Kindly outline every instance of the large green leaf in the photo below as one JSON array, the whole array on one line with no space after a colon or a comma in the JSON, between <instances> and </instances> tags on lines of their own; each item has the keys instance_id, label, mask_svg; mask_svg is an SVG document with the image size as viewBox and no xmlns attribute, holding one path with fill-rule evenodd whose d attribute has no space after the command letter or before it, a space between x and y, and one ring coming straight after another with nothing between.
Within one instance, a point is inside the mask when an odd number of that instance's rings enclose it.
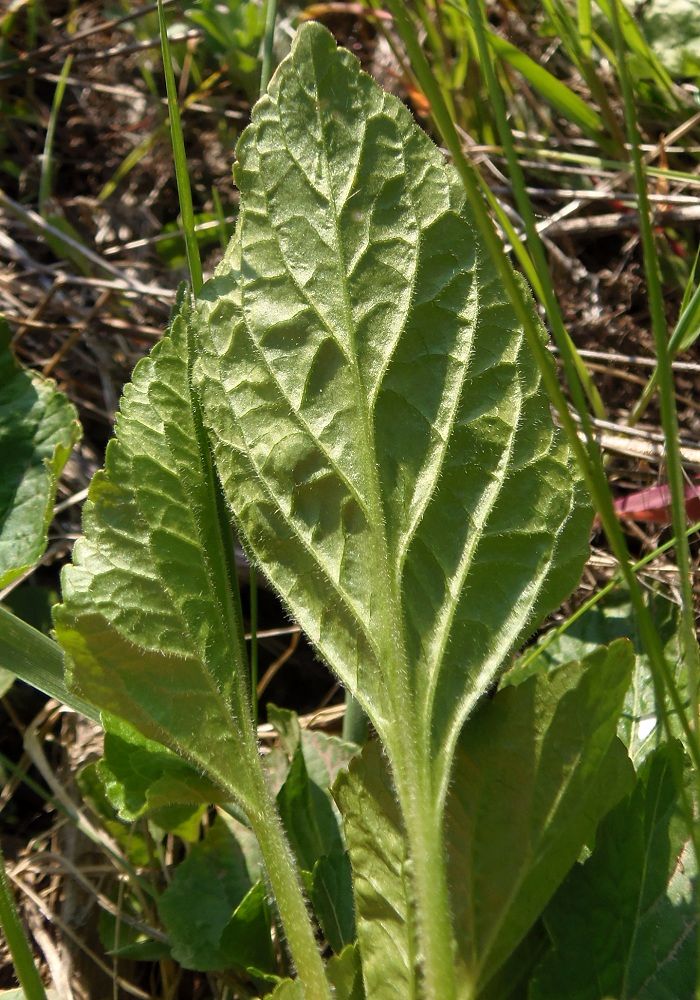
<instances>
[{"instance_id":1,"label":"large green leaf","mask_svg":"<svg viewBox=\"0 0 700 1000\"><path fill-rule=\"evenodd\" d=\"M595 851L583 865L577 865L546 911L545 920L552 939L552 949L535 975L530 995L533 1000L602 1000L609 997L626 1000L690 1000L695 996L697 957L697 909L694 884L697 877L697 864L680 806L684 754L679 743L659 747L645 762L633 793L608 816L597 831Z\"/></svg>"},{"instance_id":2,"label":"large green leaf","mask_svg":"<svg viewBox=\"0 0 700 1000\"><path fill-rule=\"evenodd\" d=\"M633 663L632 648L623 640L595 653L586 660L504 689L481 707L467 723L459 741L446 808L448 866L461 982L480 992L525 937L595 831L596 824L628 790L634 777L631 765L615 733ZM399 815L386 765L377 746L371 743L339 778L334 790L343 818L354 878L358 936L367 997L378 998L414 997L415 930L410 905L409 862Z\"/></svg>"},{"instance_id":3,"label":"large green leaf","mask_svg":"<svg viewBox=\"0 0 700 1000\"><path fill-rule=\"evenodd\" d=\"M200 767L229 794L244 798L247 769L239 765L241 737L252 741L244 697L245 667L237 636L237 608L230 584L228 558L233 539L221 530L215 482L190 389L188 329L189 305L183 300L169 334L136 368L123 396L114 439L108 446L104 470L94 476L83 514L83 536L75 546L72 565L63 574L64 603L55 610L56 632L65 652L69 683L97 706L127 720L149 738L167 746Z\"/></svg>"},{"instance_id":4,"label":"large green leaf","mask_svg":"<svg viewBox=\"0 0 700 1000\"><path fill-rule=\"evenodd\" d=\"M436 797L446 790L452 749L464 720L512 650L576 583L585 557L589 517L566 446L554 427L534 361L477 234L458 179L398 99L383 93L322 27L310 23L299 31L290 57L281 65L239 144L236 177L242 196L238 240L202 296L196 377L224 491L253 553L317 648L366 710L395 760L409 717L433 764Z\"/></svg>"},{"instance_id":5,"label":"large green leaf","mask_svg":"<svg viewBox=\"0 0 700 1000\"><path fill-rule=\"evenodd\" d=\"M0 590L29 569L43 556L47 543L47 532L53 516L57 480L80 434L76 410L54 383L20 366L10 350L10 331L5 321L0 318L0 454L2 458L2 473L0 477Z\"/></svg>"},{"instance_id":6,"label":"large green leaf","mask_svg":"<svg viewBox=\"0 0 700 1000\"><path fill-rule=\"evenodd\" d=\"M466 980L484 986L527 933L594 833L598 822L630 788L635 774L616 730L635 659L629 642L620 639L608 648L601 648L583 661L505 689L483 705L466 726L459 743L447 807L448 866L460 961L465 965Z\"/></svg>"}]
</instances>

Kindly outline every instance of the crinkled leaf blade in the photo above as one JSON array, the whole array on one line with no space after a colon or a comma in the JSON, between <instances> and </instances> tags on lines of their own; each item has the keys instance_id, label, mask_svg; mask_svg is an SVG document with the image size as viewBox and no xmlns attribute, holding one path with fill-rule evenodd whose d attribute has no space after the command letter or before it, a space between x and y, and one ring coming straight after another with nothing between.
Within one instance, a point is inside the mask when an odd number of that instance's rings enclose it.
<instances>
[{"instance_id":1,"label":"crinkled leaf blade","mask_svg":"<svg viewBox=\"0 0 700 1000\"><path fill-rule=\"evenodd\" d=\"M566 445L555 430L533 358L478 236L456 175L400 102L377 86L319 24L303 26L239 144L236 177L242 196L238 240L202 296L197 377L223 488L251 550L315 645L369 714L385 741L400 710L396 689L409 687L422 732L430 733L443 792L452 748L462 722L503 664L504 658L576 584L585 556L589 517Z\"/></svg>"},{"instance_id":2,"label":"crinkled leaf blade","mask_svg":"<svg viewBox=\"0 0 700 1000\"><path fill-rule=\"evenodd\" d=\"M294 754L289 772L277 796L277 803L281 818L297 859L302 869L312 872L317 861L325 855L335 851L342 853L343 847L338 824L329 795L309 777L302 748L299 744Z\"/></svg>"},{"instance_id":3,"label":"crinkled leaf blade","mask_svg":"<svg viewBox=\"0 0 700 1000\"><path fill-rule=\"evenodd\" d=\"M0 590L32 567L43 556L47 543L47 533L53 514L57 481L81 432L75 408L53 382L25 369L15 360L10 348L10 331L5 321L0 318L0 455L2 459L2 473L0 477Z\"/></svg>"},{"instance_id":4,"label":"crinkled leaf blade","mask_svg":"<svg viewBox=\"0 0 700 1000\"><path fill-rule=\"evenodd\" d=\"M362 974L359 950L356 943L346 946L340 954L332 957L329 961L327 967L328 977L334 989L334 994L337 1000L366 1000L362 980Z\"/></svg>"},{"instance_id":5,"label":"crinkled leaf blade","mask_svg":"<svg viewBox=\"0 0 700 1000\"><path fill-rule=\"evenodd\" d=\"M140 732L190 760L230 794L245 795L246 769L239 766L241 734L251 727L240 694L244 669L228 560L232 539L220 522L215 479L190 386L189 303L182 301L169 333L135 369L131 383L125 388L114 437L108 446L104 470L94 476L83 514L83 536L74 547L73 562L63 573L63 602L55 611L56 633L65 652L69 684L100 708L132 723Z\"/></svg>"},{"instance_id":6,"label":"crinkled leaf blade","mask_svg":"<svg viewBox=\"0 0 700 1000\"><path fill-rule=\"evenodd\" d=\"M697 877L697 863L680 806L680 791L683 780L684 754L679 742L660 747L646 759L632 794L615 808L598 829L593 855L582 865L577 865L546 911L545 922L552 940L552 949L534 975L530 996L535 1000L554 1000L564 996L573 1000L601 1000L613 996L619 1000L677 1000L695 997L697 958L697 910L694 884Z\"/></svg>"},{"instance_id":7,"label":"crinkled leaf blade","mask_svg":"<svg viewBox=\"0 0 700 1000\"><path fill-rule=\"evenodd\" d=\"M351 867L348 856L345 851L340 851L336 849L321 857L316 863L311 874L309 892L310 899L326 939L337 956L356 939Z\"/></svg>"}]
</instances>

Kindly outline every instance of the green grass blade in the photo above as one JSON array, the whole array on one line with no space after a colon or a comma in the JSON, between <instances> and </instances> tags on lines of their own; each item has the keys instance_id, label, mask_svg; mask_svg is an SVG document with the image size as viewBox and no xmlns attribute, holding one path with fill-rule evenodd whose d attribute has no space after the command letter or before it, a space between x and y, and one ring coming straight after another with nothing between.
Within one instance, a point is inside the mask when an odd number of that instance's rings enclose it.
<instances>
[{"instance_id":1,"label":"green grass blade","mask_svg":"<svg viewBox=\"0 0 700 1000\"><path fill-rule=\"evenodd\" d=\"M586 56L590 57L592 49L592 19L591 0L578 0L577 8L579 37L582 50Z\"/></svg>"},{"instance_id":2,"label":"green grass blade","mask_svg":"<svg viewBox=\"0 0 700 1000\"><path fill-rule=\"evenodd\" d=\"M10 953L17 977L23 991L25 1000L46 1000L46 994L33 958L32 953L15 905L5 867L4 857L0 848L0 926Z\"/></svg>"},{"instance_id":3,"label":"green grass blade","mask_svg":"<svg viewBox=\"0 0 700 1000\"><path fill-rule=\"evenodd\" d=\"M158 0L158 13L163 63L166 85L172 146L181 216L191 283L194 295L198 295L203 283L202 270L196 233L191 191L176 86L172 64L167 27L162 0Z\"/></svg>"},{"instance_id":4,"label":"green grass blade","mask_svg":"<svg viewBox=\"0 0 700 1000\"><path fill-rule=\"evenodd\" d=\"M99 724L101 719L98 710L88 702L66 688L64 677L63 653L57 643L0 606L0 666L14 674L20 679Z\"/></svg>"},{"instance_id":5,"label":"green grass blade","mask_svg":"<svg viewBox=\"0 0 700 1000\"><path fill-rule=\"evenodd\" d=\"M260 94L264 93L267 88L272 73L274 38L278 4L276 0L267 0L266 5L265 18L265 30L262 45L262 60L260 86Z\"/></svg>"},{"instance_id":6,"label":"green grass blade","mask_svg":"<svg viewBox=\"0 0 700 1000\"><path fill-rule=\"evenodd\" d=\"M61 106L65 92L66 84L73 63L73 55L69 54L64 62L54 94L45 140L43 152L41 159L41 169L38 200L40 214L45 215L47 203L51 195L53 167L53 147L56 125Z\"/></svg>"},{"instance_id":7,"label":"green grass blade","mask_svg":"<svg viewBox=\"0 0 700 1000\"><path fill-rule=\"evenodd\" d=\"M537 659L547 648L551 643L558 639L578 620L587 612L595 606L623 582L622 574L618 571L608 582L577 608L575 612L557 627L549 632L546 639L539 644L535 646L518 660L518 670L524 669ZM670 540L653 550L640 560L632 565L632 569L636 574L642 569L661 555L676 545L676 539L674 535ZM689 538L700 530L700 521L693 523L685 532Z\"/></svg>"},{"instance_id":8,"label":"green grass blade","mask_svg":"<svg viewBox=\"0 0 700 1000\"><path fill-rule=\"evenodd\" d=\"M615 21L616 17L623 40L623 57L628 49L646 62L660 87L675 101L673 80L649 45L634 18L624 6L619 7L616 0L597 0L598 5L612 26L615 34ZM617 69L618 73L623 73L623 68L618 64ZM620 51L612 53L620 59Z\"/></svg>"},{"instance_id":9,"label":"green grass blade","mask_svg":"<svg viewBox=\"0 0 700 1000\"><path fill-rule=\"evenodd\" d=\"M511 43L492 31L487 31L488 43L500 59L506 62L521 74L541 95L544 99L564 117L577 125L589 136L599 141L604 130L603 121L595 110L572 90Z\"/></svg>"},{"instance_id":10,"label":"green grass blade","mask_svg":"<svg viewBox=\"0 0 700 1000\"><path fill-rule=\"evenodd\" d=\"M700 653L695 632L695 616L689 543L685 533L686 517L684 483L671 356L667 334L659 260L652 227L652 216L636 118L634 93L628 67L619 0L613 0L613 26L624 105L626 126L634 171L634 177L639 209L640 229L652 327L657 357L657 368L661 402L661 417L665 441L673 527L678 543L676 547L682 604L682 647L686 663L694 729L700 726L698 692L700 677Z\"/></svg>"},{"instance_id":11,"label":"green grass blade","mask_svg":"<svg viewBox=\"0 0 700 1000\"><path fill-rule=\"evenodd\" d=\"M606 411L600 396L564 325L556 293L552 283L544 250L537 228L533 207L527 192L525 179L515 149L502 92L495 74L489 50L490 36L483 21L479 0L468 0L472 23L475 31L481 64L501 139L507 159L517 206L525 225L529 250L538 279L539 294L561 354L574 400L588 438L592 438L592 431L587 416L587 406L579 387L579 382L583 388L597 417L604 419Z\"/></svg>"},{"instance_id":12,"label":"green grass blade","mask_svg":"<svg viewBox=\"0 0 700 1000\"><path fill-rule=\"evenodd\" d=\"M668 350L672 360L680 353L690 348L695 342L700 334L700 283L681 312L676 326L668 342ZM629 424L633 425L641 419L655 393L659 380L659 370L657 366L653 371L637 403L630 414Z\"/></svg>"}]
</instances>

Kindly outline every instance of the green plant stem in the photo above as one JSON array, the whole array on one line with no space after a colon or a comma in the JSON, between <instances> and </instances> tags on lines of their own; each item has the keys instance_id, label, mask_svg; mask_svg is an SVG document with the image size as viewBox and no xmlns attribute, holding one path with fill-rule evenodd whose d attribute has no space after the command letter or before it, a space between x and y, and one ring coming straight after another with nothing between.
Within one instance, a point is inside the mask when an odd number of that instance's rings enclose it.
<instances>
[{"instance_id":1,"label":"green plant stem","mask_svg":"<svg viewBox=\"0 0 700 1000\"><path fill-rule=\"evenodd\" d=\"M24 993L25 1000L46 1000L46 994L34 961L32 953L15 905L5 867L4 857L0 848L0 926L13 962L17 978Z\"/></svg>"},{"instance_id":2,"label":"green plant stem","mask_svg":"<svg viewBox=\"0 0 700 1000\"><path fill-rule=\"evenodd\" d=\"M698 284L688 304L680 316L676 327L668 342L668 351L672 363L678 353L689 347L693 343L700 313L700 284ZM653 371L644 389L629 418L629 424L633 426L639 421L645 412L659 382L659 363Z\"/></svg>"},{"instance_id":3,"label":"green plant stem","mask_svg":"<svg viewBox=\"0 0 700 1000\"><path fill-rule=\"evenodd\" d=\"M265 92L269 83L272 73L274 41L274 36L277 14L277 0L267 0L265 16L265 29L262 44L262 54L260 89L261 95Z\"/></svg>"},{"instance_id":4,"label":"green plant stem","mask_svg":"<svg viewBox=\"0 0 700 1000\"><path fill-rule=\"evenodd\" d=\"M162 1L158 0L158 14L164 74L165 76L173 154L181 217L192 289L195 296L199 294L203 283L202 270L196 233L194 215L185 148L180 116L177 91L172 64L166 21Z\"/></svg>"},{"instance_id":5,"label":"green plant stem","mask_svg":"<svg viewBox=\"0 0 700 1000\"><path fill-rule=\"evenodd\" d=\"M618 71L622 88L626 124L632 159L639 209L640 227L652 327L656 351L661 410L671 502L672 526L677 541L676 550L681 598L681 645L687 671L693 730L697 733L700 726L700 653L695 632L695 619L690 552L686 530L687 525L684 482L673 376L663 301L659 262L651 222L652 218L645 173L639 146L640 140L636 119L633 90L627 64L621 24L620 0L613 0L613 30L618 60Z\"/></svg>"},{"instance_id":6,"label":"green plant stem","mask_svg":"<svg viewBox=\"0 0 700 1000\"><path fill-rule=\"evenodd\" d=\"M250 613L250 659L251 681L251 702L253 722L257 727L258 719L258 697L257 693L259 668L258 663L258 595L257 572L251 562L249 569L249 591Z\"/></svg>"},{"instance_id":7,"label":"green plant stem","mask_svg":"<svg viewBox=\"0 0 700 1000\"><path fill-rule=\"evenodd\" d=\"M478 48L480 61L508 166L517 206L525 227L528 246L539 281L539 296L544 306L555 340L559 346L566 343L566 350L562 350L561 357L574 401L588 436L593 437L588 417L587 406L579 386L584 388L596 416L601 419L605 418L606 412L601 398L565 327L557 296L550 277L548 265L525 180L516 151L502 92L495 74L481 0L467 0Z\"/></svg>"},{"instance_id":8,"label":"green plant stem","mask_svg":"<svg viewBox=\"0 0 700 1000\"><path fill-rule=\"evenodd\" d=\"M481 198L472 166L464 155L460 140L424 54L399 0L386 0L385 6L391 11L397 29L403 40L422 89L431 103L433 118L452 157L463 183L479 229L487 249L524 331L539 368L544 386L556 411L598 513L613 554L618 561L630 595L646 650L657 682L665 687L683 728L694 765L700 768L700 747L686 716L681 698L636 577L632 570L625 540L615 512L598 445L591 434L585 445L579 439L577 426L569 410L546 347L540 337L537 323L523 290L516 278ZM569 343L558 344L560 350L568 354ZM441 793L443 800L447 789L446 781Z\"/></svg>"},{"instance_id":9,"label":"green plant stem","mask_svg":"<svg viewBox=\"0 0 700 1000\"><path fill-rule=\"evenodd\" d=\"M308 1000L330 1000L331 993L309 915L297 869L270 790L260 766L257 747L255 742L249 749L249 766L250 780L248 818L258 841L270 883L279 911L287 942L298 976L302 983Z\"/></svg>"},{"instance_id":10,"label":"green plant stem","mask_svg":"<svg viewBox=\"0 0 700 1000\"><path fill-rule=\"evenodd\" d=\"M413 892L413 907L416 917L424 996L429 1000L455 1000L457 993L455 969L455 948L448 888L443 830L443 809L437 804L432 788L429 763L431 759L429 750L420 755L408 743L415 738L408 730L404 739L403 762L394 768L397 796L402 808L410 861ZM464 984L460 983L460 1000L471 1000L472 992L464 993ZM420 758L427 763L422 768L415 763Z\"/></svg>"}]
</instances>

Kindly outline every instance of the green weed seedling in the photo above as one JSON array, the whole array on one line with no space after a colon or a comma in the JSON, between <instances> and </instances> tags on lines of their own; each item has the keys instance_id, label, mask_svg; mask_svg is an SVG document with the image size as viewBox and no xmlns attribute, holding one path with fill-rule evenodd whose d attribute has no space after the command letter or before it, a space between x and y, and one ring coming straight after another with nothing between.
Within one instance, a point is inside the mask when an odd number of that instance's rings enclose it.
<instances>
[{"instance_id":1,"label":"green weed seedling","mask_svg":"<svg viewBox=\"0 0 700 1000\"><path fill-rule=\"evenodd\" d=\"M242 200L238 228L215 275L194 299L182 294L167 335L137 367L126 388L103 470L94 477L55 621L70 691L105 713L105 758L95 773L122 817L157 816L161 827L186 831L186 816L166 811L217 804L217 818L190 851L156 905L168 939L157 945L186 968L233 971L260 995L317 1000L575 998L692 996L695 968L694 856L679 811L688 772L681 742L646 748L636 776L625 745L630 683L642 670L631 643L608 629L569 656L531 658L527 671L505 671L524 642L576 586L586 559L592 515L574 458L552 415L530 344L483 244L459 177L400 102L382 91L319 24L307 24L257 104L237 149L236 178ZM254 728L243 620L233 559L233 531L315 647L368 717L376 735L363 748L301 731L292 712L270 711L281 745L262 761ZM123 954L154 955L136 941Z\"/></svg>"}]
</instances>

